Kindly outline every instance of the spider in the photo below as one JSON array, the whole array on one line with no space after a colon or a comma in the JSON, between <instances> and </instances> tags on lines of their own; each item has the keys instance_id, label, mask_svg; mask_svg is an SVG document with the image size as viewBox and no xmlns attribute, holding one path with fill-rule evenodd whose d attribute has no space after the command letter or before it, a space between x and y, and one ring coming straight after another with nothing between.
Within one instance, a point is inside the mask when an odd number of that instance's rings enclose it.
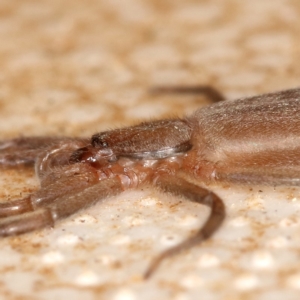
<instances>
[{"instance_id":1,"label":"spider","mask_svg":"<svg viewBox=\"0 0 300 300\"><path fill-rule=\"evenodd\" d=\"M136 189L150 184L165 192L183 196L192 201L209 206L211 210L209 217L198 232L178 245L163 252L154 259L144 276L149 279L162 260L200 243L211 236L221 225L225 217L225 207L222 200L208 188L210 183L224 182L251 185L255 184L276 185L300 185L300 89L291 89L233 101L222 101L200 109L188 117L144 122L135 126L98 133L94 135L90 139L57 137L25 137L0 142L0 164L4 167L35 166L35 171L40 181L40 189L25 198L0 204L0 236L9 236L25 233L48 226L53 227L57 220L68 216L104 198L118 194L127 189ZM175 92L184 92L184 89L174 89Z\"/></svg>"}]
</instances>

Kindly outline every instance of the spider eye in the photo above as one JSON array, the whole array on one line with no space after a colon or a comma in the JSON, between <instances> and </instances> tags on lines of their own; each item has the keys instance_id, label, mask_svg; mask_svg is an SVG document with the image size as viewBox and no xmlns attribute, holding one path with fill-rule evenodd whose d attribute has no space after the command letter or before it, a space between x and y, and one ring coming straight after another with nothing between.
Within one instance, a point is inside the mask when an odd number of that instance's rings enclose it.
<instances>
[{"instance_id":1,"label":"spider eye","mask_svg":"<svg viewBox=\"0 0 300 300\"><path fill-rule=\"evenodd\" d=\"M108 143L105 141L101 141L100 144L101 147L106 148L108 147Z\"/></svg>"},{"instance_id":2,"label":"spider eye","mask_svg":"<svg viewBox=\"0 0 300 300\"><path fill-rule=\"evenodd\" d=\"M106 141L105 136L102 135L104 134L99 135L97 134L93 136L92 139L91 143L93 147L102 148L108 148L109 146L108 142Z\"/></svg>"},{"instance_id":3,"label":"spider eye","mask_svg":"<svg viewBox=\"0 0 300 300\"><path fill-rule=\"evenodd\" d=\"M109 146L108 144L105 140L99 139L95 141L93 141L93 146L99 148L108 148Z\"/></svg>"},{"instance_id":4,"label":"spider eye","mask_svg":"<svg viewBox=\"0 0 300 300\"><path fill-rule=\"evenodd\" d=\"M89 151L88 147L82 147L84 148L80 148L73 152L69 159L69 161L72 165L72 163L76 163L81 162L84 158L89 152Z\"/></svg>"}]
</instances>

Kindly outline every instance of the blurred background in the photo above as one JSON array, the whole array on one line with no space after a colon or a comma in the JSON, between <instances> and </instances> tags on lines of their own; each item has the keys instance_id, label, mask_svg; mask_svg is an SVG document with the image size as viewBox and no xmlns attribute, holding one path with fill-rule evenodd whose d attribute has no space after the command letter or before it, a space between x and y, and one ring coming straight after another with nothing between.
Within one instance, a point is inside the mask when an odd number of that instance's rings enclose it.
<instances>
[{"instance_id":1,"label":"blurred background","mask_svg":"<svg viewBox=\"0 0 300 300\"><path fill-rule=\"evenodd\" d=\"M299 86L300 70L300 2L295 0L259 1L220 0L204 1L182 0L72 1L46 0L2 1L0 5L0 139L32 135L47 135L88 136L98 131L129 125L148 119L185 115L208 103L207 98L197 95L150 94L151 88L159 86L184 86L205 85L212 86L224 94L227 100ZM299 299L300 288L299 193L298 189L223 186L214 188L225 200L228 217L223 229L209 242L163 264L156 275L146 283L142 280L141 275L153 257L163 249L177 243L198 227L207 214L207 210L184 201L179 205L177 200L150 190L145 192L128 192L58 224L55 229L48 229L27 235L0 240L0 299L112 299L116 300L155 299L187 300L192 299ZM17 198L34 190L39 184L30 171L2 170L0 177L2 202Z\"/></svg>"}]
</instances>

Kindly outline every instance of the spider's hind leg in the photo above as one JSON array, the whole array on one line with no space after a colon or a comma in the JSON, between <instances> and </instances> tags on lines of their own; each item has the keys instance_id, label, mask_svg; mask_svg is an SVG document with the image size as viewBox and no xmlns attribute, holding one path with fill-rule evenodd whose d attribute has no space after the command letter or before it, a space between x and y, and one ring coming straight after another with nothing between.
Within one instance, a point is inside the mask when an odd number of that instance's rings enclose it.
<instances>
[{"instance_id":1,"label":"spider's hind leg","mask_svg":"<svg viewBox=\"0 0 300 300\"><path fill-rule=\"evenodd\" d=\"M210 207L211 211L209 216L202 228L194 235L190 237L178 245L163 252L154 259L144 274L145 279L149 278L154 272L165 258L179 254L181 252L199 244L213 235L217 229L221 226L226 214L223 202L217 195L206 189L188 182L184 179L179 177L161 176L156 180L155 185L164 191L177 195L181 195L187 199L197 203L206 205Z\"/></svg>"},{"instance_id":2,"label":"spider's hind leg","mask_svg":"<svg viewBox=\"0 0 300 300\"><path fill-rule=\"evenodd\" d=\"M218 90L211 86L207 85L202 85L182 86L178 86L174 85L176 86L160 86L154 87L150 89L150 92L154 94L165 94L186 95L202 95L204 96L212 103L220 102L225 100L225 97Z\"/></svg>"}]
</instances>

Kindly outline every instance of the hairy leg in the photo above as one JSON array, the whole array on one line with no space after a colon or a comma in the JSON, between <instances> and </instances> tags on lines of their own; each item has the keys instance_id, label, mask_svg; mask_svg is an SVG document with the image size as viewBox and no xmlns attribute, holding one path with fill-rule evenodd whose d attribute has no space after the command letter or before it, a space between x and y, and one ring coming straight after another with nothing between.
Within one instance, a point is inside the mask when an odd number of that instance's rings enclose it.
<instances>
[{"instance_id":1,"label":"hairy leg","mask_svg":"<svg viewBox=\"0 0 300 300\"><path fill-rule=\"evenodd\" d=\"M20 137L22 138L17 138L0 142L0 167L8 168L12 167L25 166L33 166L38 156L42 156L47 153L48 149L61 145L69 143L76 143L84 145L87 140L79 138L75 139L62 137L57 138L55 137Z\"/></svg>"},{"instance_id":2,"label":"hairy leg","mask_svg":"<svg viewBox=\"0 0 300 300\"><path fill-rule=\"evenodd\" d=\"M88 187L98 183L98 177L94 168L84 164L76 164L74 165L66 166L55 169L44 178L41 183L43 187L25 198L7 202L0 203L0 218L16 215L36 210L40 208L48 205L57 199L66 195L70 196L83 190Z\"/></svg>"},{"instance_id":3,"label":"hairy leg","mask_svg":"<svg viewBox=\"0 0 300 300\"><path fill-rule=\"evenodd\" d=\"M57 198L49 205L35 211L5 218L0 221L0 236L10 236L28 232L49 226L53 227L56 221L69 216L84 208L88 207L105 198L116 195L124 190L121 181L118 177L115 177L110 179L104 180L97 183L84 189L80 192L70 195L68 194Z\"/></svg>"},{"instance_id":4,"label":"hairy leg","mask_svg":"<svg viewBox=\"0 0 300 300\"><path fill-rule=\"evenodd\" d=\"M225 98L219 91L212 87L203 85L203 86L199 85L195 85L193 86L162 86L154 87L150 89L150 92L154 94L176 94L180 95L182 94L199 95L203 95L205 96L213 103L219 102L225 100Z\"/></svg>"},{"instance_id":5,"label":"hairy leg","mask_svg":"<svg viewBox=\"0 0 300 300\"><path fill-rule=\"evenodd\" d=\"M144 275L145 279L149 278L155 271L164 259L177 254L194 246L199 244L213 235L217 229L221 226L226 214L224 205L221 199L213 193L203 188L188 182L184 178L165 176L161 176L155 181L155 185L160 189L167 192L185 197L187 199L197 203L209 206L211 210L209 217L201 229L197 233L181 243L181 244L167 250L159 255L154 259Z\"/></svg>"}]
</instances>

